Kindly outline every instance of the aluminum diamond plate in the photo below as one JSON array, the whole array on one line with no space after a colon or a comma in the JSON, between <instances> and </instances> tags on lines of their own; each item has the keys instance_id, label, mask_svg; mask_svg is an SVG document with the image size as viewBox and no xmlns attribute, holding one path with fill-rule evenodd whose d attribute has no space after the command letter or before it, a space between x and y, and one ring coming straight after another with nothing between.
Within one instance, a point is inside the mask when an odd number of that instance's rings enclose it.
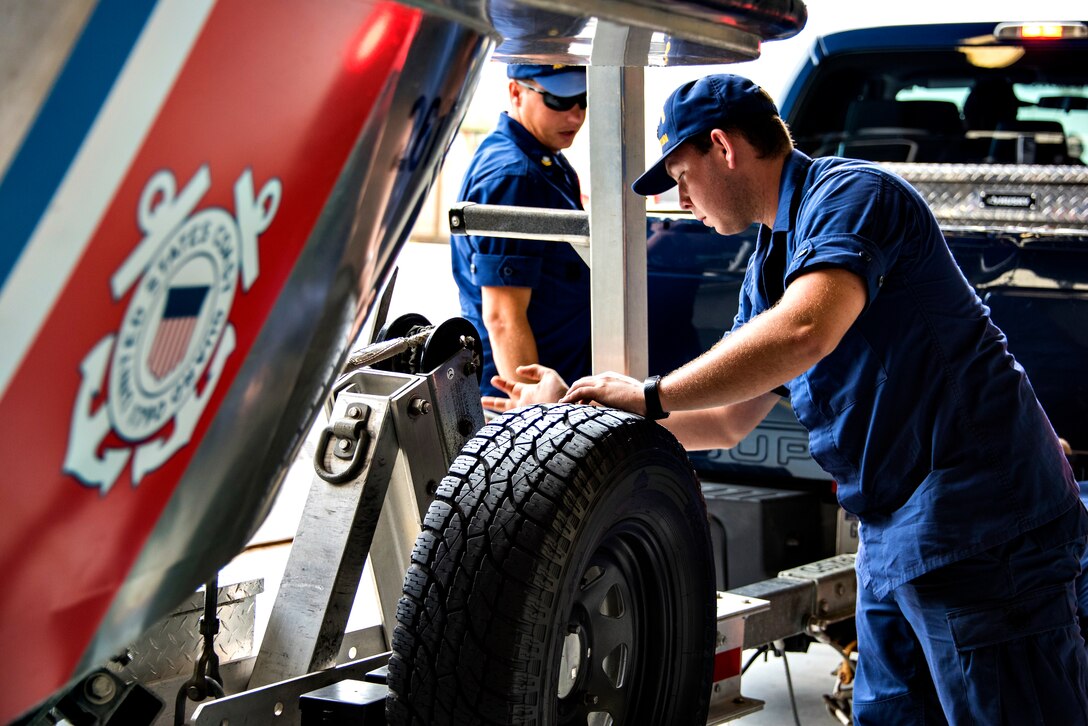
<instances>
[{"instance_id":1,"label":"aluminum diamond plate","mask_svg":"<svg viewBox=\"0 0 1088 726\"><path fill-rule=\"evenodd\" d=\"M190 676L202 651L203 643L198 624L204 609L204 593L201 589L175 610L172 614L155 625L128 649L132 656L132 662L121 671L123 677L132 678L146 684L182 675ZM221 628L215 638L215 649L222 663L253 655L256 595L263 592L263 580L258 579L220 587L218 591L217 610Z\"/></svg>"},{"instance_id":2,"label":"aluminum diamond plate","mask_svg":"<svg viewBox=\"0 0 1088 726\"><path fill-rule=\"evenodd\" d=\"M1088 167L1077 166L1009 165L922 164L885 163L880 165L905 178L922 194L942 225L1002 226L1041 231L1064 229L1088 229Z\"/></svg>"}]
</instances>

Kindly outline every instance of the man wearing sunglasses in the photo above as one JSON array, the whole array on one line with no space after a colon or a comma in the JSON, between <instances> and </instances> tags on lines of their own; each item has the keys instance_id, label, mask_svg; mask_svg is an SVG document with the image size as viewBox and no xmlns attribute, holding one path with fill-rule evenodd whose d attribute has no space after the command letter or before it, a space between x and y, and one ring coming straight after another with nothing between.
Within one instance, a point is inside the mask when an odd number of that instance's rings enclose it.
<instances>
[{"instance_id":1,"label":"man wearing sunglasses","mask_svg":"<svg viewBox=\"0 0 1088 726\"><path fill-rule=\"evenodd\" d=\"M590 372L589 269L569 244L550 241L471 236L451 237L452 266L464 317L471 321L483 336L484 364L482 391L486 400L501 393L490 382L495 375L517 382L517 366L543 363L571 381ZM586 80L584 66L510 65L507 70L510 109L501 115L496 129L484 139L471 160L458 199L478 203L583 210L578 176L560 151L569 147L586 119ZM521 400L522 405L536 401Z\"/></svg>"}]
</instances>

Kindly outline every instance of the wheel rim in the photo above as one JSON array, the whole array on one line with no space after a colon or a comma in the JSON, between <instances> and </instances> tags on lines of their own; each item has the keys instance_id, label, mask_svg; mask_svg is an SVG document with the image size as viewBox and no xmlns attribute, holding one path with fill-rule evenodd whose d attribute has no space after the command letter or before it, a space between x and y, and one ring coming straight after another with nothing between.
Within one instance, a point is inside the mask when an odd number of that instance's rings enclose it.
<instances>
[{"instance_id":1,"label":"wheel rim","mask_svg":"<svg viewBox=\"0 0 1088 726\"><path fill-rule=\"evenodd\" d=\"M559 661L558 704L559 723L593 726L614 726L625 723L628 712L645 716L655 708L653 696L647 692L647 685L664 679L668 661L663 649L669 636L672 605L664 594L670 589L665 584L667 561L657 546L650 528L643 522L627 521L616 525L605 535L580 577L575 591Z\"/></svg>"}]
</instances>

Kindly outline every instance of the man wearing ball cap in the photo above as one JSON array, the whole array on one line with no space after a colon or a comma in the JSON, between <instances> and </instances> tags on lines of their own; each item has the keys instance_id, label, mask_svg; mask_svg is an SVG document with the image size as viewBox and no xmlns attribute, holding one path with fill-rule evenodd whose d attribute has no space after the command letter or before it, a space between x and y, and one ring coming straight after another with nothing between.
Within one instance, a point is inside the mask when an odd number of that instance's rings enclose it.
<instances>
[{"instance_id":1,"label":"man wearing ball cap","mask_svg":"<svg viewBox=\"0 0 1088 726\"><path fill-rule=\"evenodd\" d=\"M512 406L511 399L497 397L522 380L517 367L544 363L569 380L590 373L589 268L569 244L550 241L455 235L451 239L452 263L463 315L475 325L484 343L483 402L489 408ZM481 203L577 210L582 209L579 179L561 151L570 146L584 122L586 111L586 76L584 67L559 65L511 65L507 69L510 110L501 115L496 130L487 136L475 153L463 180L459 200ZM514 396L521 405L534 402L533 398ZM494 387L493 378L501 381L502 389Z\"/></svg>"},{"instance_id":2,"label":"man wearing ball cap","mask_svg":"<svg viewBox=\"0 0 1088 726\"><path fill-rule=\"evenodd\" d=\"M809 434L811 454L836 482L840 504L860 518L857 622L860 663L853 695L856 724L1088 723L1088 659L1077 625L1074 586L1088 531L1071 470L1023 369L1008 351L1004 336L955 264L933 214L907 182L871 163L835 158L810 158L796 149L771 99L749 80L731 75L713 75L681 86L666 100L657 133L663 154L632 186L641 195L657 194L677 185L681 205L723 235L761 224L731 331L708 352L666 376L641 382L611 372L577 380L561 400L601 403L659 419L690 449L733 447L785 396Z\"/></svg>"}]
</instances>

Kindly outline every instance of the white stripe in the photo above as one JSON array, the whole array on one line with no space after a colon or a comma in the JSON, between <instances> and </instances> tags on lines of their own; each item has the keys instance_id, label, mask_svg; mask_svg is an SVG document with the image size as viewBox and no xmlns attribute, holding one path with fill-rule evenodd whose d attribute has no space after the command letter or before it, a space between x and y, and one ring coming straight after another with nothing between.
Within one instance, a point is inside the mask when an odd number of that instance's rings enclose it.
<instances>
[{"instance_id":1,"label":"white stripe","mask_svg":"<svg viewBox=\"0 0 1088 726\"><path fill-rule=\"evenodd\" d=\"M0 398L6 390L11 379L75 268L158 114L216 0L162 0L157 4L92 126L0 294L0 330L5 331L0 349ZM102 295L110 295L108 278L103 283Z\"/></svg>"}]
</instances>

